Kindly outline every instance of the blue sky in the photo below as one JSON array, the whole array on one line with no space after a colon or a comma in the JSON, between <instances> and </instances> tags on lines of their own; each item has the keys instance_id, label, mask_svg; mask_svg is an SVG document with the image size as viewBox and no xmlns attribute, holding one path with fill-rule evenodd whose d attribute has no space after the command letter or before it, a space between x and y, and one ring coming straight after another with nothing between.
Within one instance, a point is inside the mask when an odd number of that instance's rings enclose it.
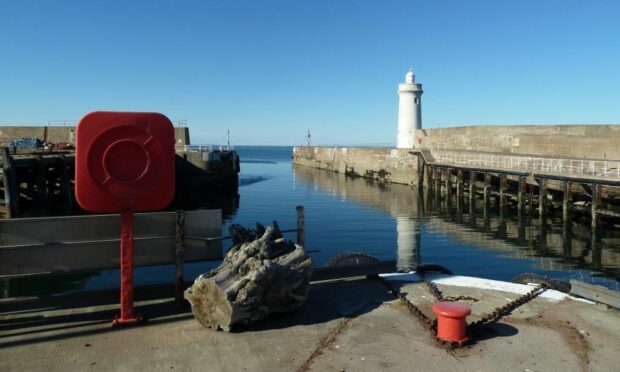
<instances>
[{"instance_id":1,"label":"blue sky","mask_svg":"<svg viewBox=\"0 0 620 372\"><path fill-rule=\"evenodd\" d=\"M396 135L398 99L396 89L410 66L414 68L417 81L423 84L423 126L428 128L478 124L620 123L620 1L368 1L356 0L288 1L56 1L0 0L0 125L45 124L50 120L76 120L90 110L160 111L173 120L187 119L194 143L224 143L229 128L233 144L293 145L302 143L309 128L316 144L394 144Z\"/></svg>"}]
</instances>

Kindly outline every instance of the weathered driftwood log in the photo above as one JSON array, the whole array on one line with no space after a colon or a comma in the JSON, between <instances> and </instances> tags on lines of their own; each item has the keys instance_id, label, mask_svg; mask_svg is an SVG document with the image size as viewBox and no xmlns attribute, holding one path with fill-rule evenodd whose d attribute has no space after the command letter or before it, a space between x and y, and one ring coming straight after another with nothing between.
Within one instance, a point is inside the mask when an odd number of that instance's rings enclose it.
<instances>
[{"instance_id":1,"label":"weathered driftwood log","mask_svg":"<svg viewBox=\"0 0 620 372\"><path fill-rule=\"evenodd\" d=\"M286 312L302 305L306 301L311 271L311 261L303 247L283 239L276 223L266 229L258 228L255 233L265 232L257 239L234 245L225 256L221 265L217 268L198 277L192 286L185 291L185 298L191 303L194 316L205 327L227 331L235 324L247 324L263 319L272 313ZM251 235L251 231L237 226L238 237L245 237L241 241Z\"/></svg>"}]
</instances>

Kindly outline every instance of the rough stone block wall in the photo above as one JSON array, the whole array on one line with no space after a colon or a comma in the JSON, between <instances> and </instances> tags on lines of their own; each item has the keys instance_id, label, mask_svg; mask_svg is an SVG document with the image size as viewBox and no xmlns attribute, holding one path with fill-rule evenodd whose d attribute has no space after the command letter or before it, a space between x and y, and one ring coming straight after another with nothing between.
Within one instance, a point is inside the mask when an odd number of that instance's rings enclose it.
<instances>
[{"instance_id":1,"label":"rough stone block wall","mask_svg":"<svg viewBox=\"0 0 620 372\"><path fill-rule=\"evenodd\" d=\"M426 147L431 146L438 150L444 149L497 152L566 158L580 158L614 160L620 160L620 125L533 125L511 126L477 126L431 129L424 129L416 131L416 136L421 146Z\"/></svg>"},{"instance_id":2,"label":"rough stone block wall","mask_svg":"<svg viewBox=\"0 0 620 372\"><path fill-rule=\"evenodd\" d=\"M297 164L346 174L352 176L360 176L388 182L411 185L417 184L417 156L410 154L409 149L379 148L300 147L295 147L293 151L293 163Z\"/></svg>"}]
</instances>

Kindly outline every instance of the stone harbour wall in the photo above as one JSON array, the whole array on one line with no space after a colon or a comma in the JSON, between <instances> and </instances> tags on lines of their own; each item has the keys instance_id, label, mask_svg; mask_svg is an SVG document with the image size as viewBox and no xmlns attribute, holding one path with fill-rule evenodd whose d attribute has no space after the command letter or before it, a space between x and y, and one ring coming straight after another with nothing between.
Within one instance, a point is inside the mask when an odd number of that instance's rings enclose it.
<instances>
[{"instance_id":1,"label":"stone harbour wall","mask_svg":"<svg viewBox=\"0 0 620 372\"><path fill-rule=\"evenodd\" d=\"M417 173L418 161L416 156L410 153L411 149L379 148L326 147L316 147L300 146L293 149L293 163L299 165L322 169L346 174L350 176L357 176L369 178L380 181L411 185L417 185Z\"/></svg>"},{"instance_id":2,"label":"stone harbour wall","mask_svg":"<svg viewBox=\"0 0 620 372\"><path fill-rule=\"evenodd\" d=\"M496 152L565 158L581 158L611 160L620 160L620 125L523 125L501 126L491 125L487 126L472 126L448 128L422 129L415 131L417 145L424 147L433 147L438 150L444 149L489 152Z\"/></svg>"}]
</instances>

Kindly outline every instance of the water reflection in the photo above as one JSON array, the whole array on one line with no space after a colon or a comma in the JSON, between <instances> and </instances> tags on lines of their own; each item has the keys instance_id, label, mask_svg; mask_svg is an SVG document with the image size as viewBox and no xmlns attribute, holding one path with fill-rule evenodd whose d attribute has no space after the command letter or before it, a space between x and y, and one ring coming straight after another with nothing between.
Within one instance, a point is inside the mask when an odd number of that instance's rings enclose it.
<instances>
[{"instance_id":1,"label":"water reflection","mask_svg":"<svg viewBox=\"0 0 620 372\"><path fill-rule=\"evenodd\" d=\"M563 278L572 277L617 288L620 277L620 239L617 231L603 230L593 233L590 225L572 221L562 222L562 217L531 218L526 212L519 214L513 207L501 207L496 199L485 205L481 199L472 203L452 195L448 197L441 193L395 184L386 185L362 178L351 178L325 171L294 165L295 180L309 184L313 188L325 191L388 213L396 221L398 266L403 269L410 268L421 261L425 251L435 249L432 245L422 246L425 232L443 234L456 242L499 253L504 257L530 261L532 270L546 273L560 272L566 275L557 275Z\"/></svg>"}]
</instances>

